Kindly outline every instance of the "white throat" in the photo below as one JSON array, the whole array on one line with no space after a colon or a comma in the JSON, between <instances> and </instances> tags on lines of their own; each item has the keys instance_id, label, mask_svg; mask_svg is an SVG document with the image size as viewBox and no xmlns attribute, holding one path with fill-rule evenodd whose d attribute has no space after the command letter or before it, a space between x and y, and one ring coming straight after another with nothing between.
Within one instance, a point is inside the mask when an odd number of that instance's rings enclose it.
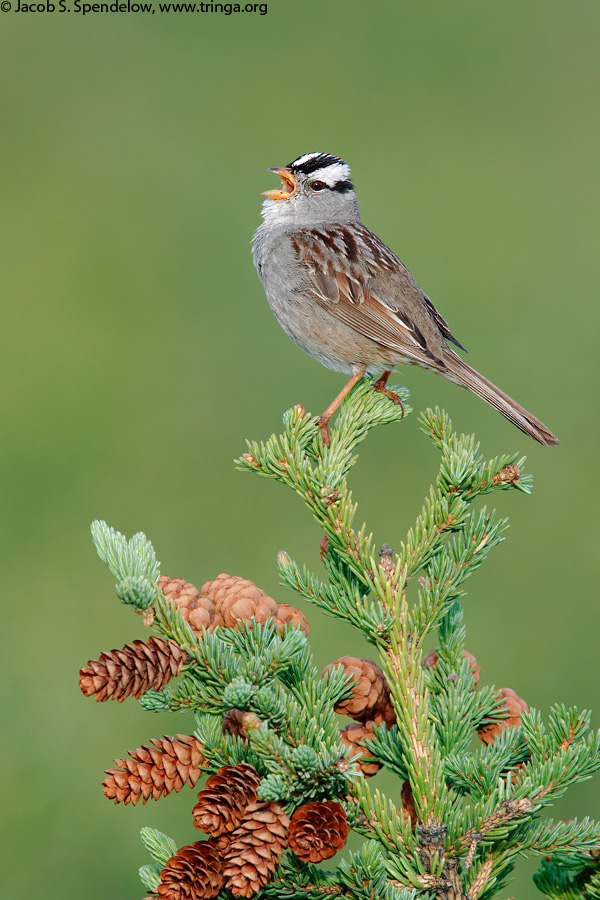
<instances>
[{"instance_id":1,"label":"white throat","mask_svg":"<svg viewBox=\"0 0 600 900\"><path fill-rule=\"evenodd\" d=\"M289 207L290 200L274 200L266 197L262 204L261 213L263 219L266 224L273 225L281 225L288 224L293 218L293 212Z\"/></svg>"}]
</instances>

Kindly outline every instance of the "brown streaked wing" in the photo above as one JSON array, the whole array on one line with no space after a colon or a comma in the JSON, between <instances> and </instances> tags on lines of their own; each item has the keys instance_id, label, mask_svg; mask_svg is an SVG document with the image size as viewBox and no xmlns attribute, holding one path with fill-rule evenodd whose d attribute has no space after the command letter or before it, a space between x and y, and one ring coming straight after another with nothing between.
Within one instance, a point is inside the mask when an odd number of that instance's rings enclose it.
<instances>
[{"instance_id":1,"label":"brown streaked wing","mask_svg":"<svg viewBox=\"0 0 600 900\"><path fill-rule=\"evenodd\" d=\"M295 237L292 242L298 258L306 264L313 289L313 297L319 305L364 336L421 364L429 365L433 362L444 368L443 362L429 350L423 335L415 323L406 315L390 307L376 296L376 279L370 275L378 270L375 254L379 255L378 239L367 231L372 243L360 240L360 255L356 262L350 262L343 249L346 228L339 227L321 231L314 229ZM385 269L391 270L392 257L395 265L402 265L382 243L382 247L386 252Z\"/></svg>"}]
</instances>

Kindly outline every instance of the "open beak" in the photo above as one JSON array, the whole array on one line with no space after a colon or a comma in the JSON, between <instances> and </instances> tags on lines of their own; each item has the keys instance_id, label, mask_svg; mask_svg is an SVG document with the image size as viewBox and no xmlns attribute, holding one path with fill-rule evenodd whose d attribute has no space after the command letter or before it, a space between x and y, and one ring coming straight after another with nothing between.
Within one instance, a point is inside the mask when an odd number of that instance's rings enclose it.
<instances>
[{"instance_id":1,"label":"open beak","mask_svg":"<svg viewBox=\"0 0 600 900\"><path fill-rule=\"evenodd\" d=\"M262 195L270 199L277 200L289 200L295 194L297 187L296 181L293 173L290 169L284 168L272 168L268 170L280 176L282 181L282 185L280 189L276 189L265 192Z\"/></svg>"}]
</instances>

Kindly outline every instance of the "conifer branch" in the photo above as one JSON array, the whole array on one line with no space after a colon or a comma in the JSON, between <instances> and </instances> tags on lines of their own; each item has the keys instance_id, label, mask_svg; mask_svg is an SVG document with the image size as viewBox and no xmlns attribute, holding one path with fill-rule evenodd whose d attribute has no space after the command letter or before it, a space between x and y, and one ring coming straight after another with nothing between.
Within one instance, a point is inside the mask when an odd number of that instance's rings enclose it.
<instances>
[{"instance_id":1,"label":"conifer branch","mask_svg":"<svg viewBox=\"0 0 600 900\"><path fill-rule=\"evenodd\" d=\"M402 422L402 410L363 379L345 399L330 430L330 445L325 448L318 422L298 405L285 414L282 434L249 444L237 467L286 484L306 505L319 527L324 579L282 550L277 557L282 583L310 605L350 625L379 652L379 661L338 658L320 674L315 668L308 638L309 625L302 611L270 596L246 579L224 573L196 588L191 582L162 575L153 546L143 533L128 539L101 521L91 527L98 554L116 579L116 595L160 635L103 654L81 670L82 692L103 699L138 698L144 710L195 714L195 733L150 740L106 772L105 794L125 806L193 787L203 773L210 776L189 819L208 837L179 847L159 831L144 828L142 837L153 861L140 869L140 878L153 897L279 900L490 900L503 889L518 856L527 852L545 856L535 884L552 900L587 900L600 894L600 824L587 819L556 823L542 814L572 784L590 777L600 768L600 735L590 731L590 713L556 704L546 722L509 688L480 685L481 666L467 648L463 604L467 581L506 536L508 524L479 500L501 489L530 493L532 482L517 454L485 460L473 435L456 435L445 412L427 409L419 422L440 453L440 469L412 526L393 551L387 543L378 550L367 525L356 526L357 507L347 483L360 445L374 426ZM350 827L365 841L332 870L318 865L343 847ZM398 779L398 789L388 797L368 783L381 767ZM436 629L439 646L423 657L424 641ZM355 719L340 731L339 713ZM474 732L482 739L478 750L471 749ZM405 389L395 388L409 412Z\"/></svg>"}]
</instances>

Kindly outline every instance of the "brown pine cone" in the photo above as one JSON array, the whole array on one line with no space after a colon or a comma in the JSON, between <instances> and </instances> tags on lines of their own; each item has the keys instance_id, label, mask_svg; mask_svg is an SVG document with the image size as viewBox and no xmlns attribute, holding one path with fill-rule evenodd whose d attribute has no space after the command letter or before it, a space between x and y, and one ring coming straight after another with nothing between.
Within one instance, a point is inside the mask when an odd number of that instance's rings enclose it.
<instances>
[{"instance_id":1,"label":"brown pine cone","mask_svg":"<svg viewBox=\"0 0 600 900\"><path fill-rule=\"evenodd\" d=\"M278 864L280 856L287 845L289 818L278 804L265 801L257 801L249 805L239 826L229 835L209 840L221 856L223 862L224 886L237 897L251 897L262 887L269 882Z\"/></svg>"},{"instance_id":2,"label":"brown pine cone","mask_svg":"<svg viewBox=\"0 0 600 900\"><path fill-rule=\"evenodd\" d=\"M278 604L261 589L250 580L222 573L214 581L205 583L200 594L214 604L215 616L211 628L219 625L229 628L236 628L241 620L248 621L254 617L259 624L264 624L268 618L277 616Z\"/></svg>"},{"instance_id":3,"label":"brown pine cone","mask_svg":"<svg viewBox=\"0 0 600 900\"><path fill-rule=\"evenodd\" d=\"M373 724L377 725L385 723L388 729L391 729L393 725L397 723L396 714L391 699L388 697L377 709L374 713L372 720Z\"/></svg>"},{"instance_id":4,"label":"brown pine cone","mask_svg":"<svg viewBox=\"0 0 600 900\"><path fill-rule=\"evenodd\" d=\"M233 708L228 710L224 717L222 727L222 731L224 735L229 734L236 737L239 737L243 740L248 740L244 725L243 719L245 712L236 708Z\"/></svg>"},{"instance_id":5,"label":"brown pine cone","mask_svg":"<svg viewBox=\"0 0 600 900\"><path fill-rule=\"evenodd\" d=\"M336 801L310 802L298 808L291 817L289 832L289 848L301 861L316 863L333 857L345 844L350 829L344 808Z\"/></svg>"},{"instance_id":6,"label":"brown pine cone","mask_svg":"<svg viewBox=\"0 0 600 900\"><path fill-rule=\"evenodd\" d=\"M353 764L367 777L374 775L381 768L381 764L377 762L365 747L358 745L358 741L368 740L373 737L373 722L369 721L365 723L351 723L343 730L340 733L341 740L344 745L351 748L353 754L360 753L361 757Z\"/></svg>"},{"instance_id":7,"label":"brown pine cone","mask_svg":"<svg viewBox=\"0 0 600 900\"><path fill-rule=\"evenodd\" d=\"M103 781L104 795L116 802L135 805L141 800L144 805L149 798L155 800L172 792L179 792L187 781L191 788L195 785L206 762L202 752L202 744L193 736L179 734L175 737L166 736L159 740L153 739L150 744L129 752L130 759L120 759L114 760L120 768L106 770L107 778Z\"/></svg>"},{"instance_id":8,"label":"brown pine cone","mask_svg":"<svg viewBox=\"0 0 600 900\"><path fill-rule=\"evenodd\" d=\"M175 855L171 857L161 872L161 881L157 888L157 896L163 900L203 900L216 897L223 885L222 863L220 857L208 841L198 841L191 845L180 848Z\"/></svg>"},{"instance_id":9,"label":"brown pine cone","mask_svg":"<svg viewBox=\"0 0 600 900\"><path fill-rule=\"evenodd\" d=\"M259 716L249 711L243 711L233 708L226 713L223 720L222 729L223 735L228 734L239 737L244 741L248 740L249 733L256 730L261 727L263 723Z\"/></svg>"},{"instance_id":10,"label":"brown pine cone","mask_svg":"<svg viewBox=\"0 0 600 900\"><path fill-rule=\"evenodd\" d=\"M120 702L131 695L137 698L151 688L157 691L161 690L170 680L178 675L186 662L187 655L175 641L150 636L147 642L136 640L122 648L102 653L99 660L90 660L87 665L80 670L80 687L85 696L96 694L96 701L102 702L112 698Z\"/></svg>"},{"instance_id":11,"label":"brown pine cone","mask_svg":"<svg viewBox=\"0 0 600 900\"><path fill-rule=\"evenodd\" d=\"M389 695L386 682L382 671L373 660L345 656L324 667L322 677L330 669L335 666L343 666L345 673L353 678L352 695L349 699L342 700L334 707L337 713L347 715L358 721L373 720L375 711L389 699Z\"/></svg>"},{"instance_id":12,"label":"brown pine cone","mask_svg":"<svg viewBox=\"0 0 600 900\"><path fill-rule=\"evenodd\" d=\"M194 826L199 830L216 837L234 830L240 823L248 806L256 800L256 791L261 779L253 765L241 763L236 766L222 766L217 773L209 777L203 790L198 793L198 801L193 809Z\"/></svg>"},{"instance_id":13,"label":"brown pine cone","mask_svg":"<svg viewBox=\"0 0 600 900\"><path fill-rule=\"evenodd\" d=\"M509 688L502 688L496 694L504 701L503 705L509 714L507 718L481 726L477 729L480 739L487 744L491 744L504 728L511 726L519 727L522 712L529 710L528 704L517 695L515 691Z\"/></svg>"},{"instance_id":14,"label":"brown pine cone","mask_svg":"<svg viewBox=\"0 0 600 900\"><path fill-rule=\"evenodd\" d=\"M310 628L307 618L302 611L294 607L284 603L279 603L276 618L276 622L279 632L283 637L283 631L284 625L291 624L295 627L300 628L308 636Z\"/></svg>"},{"instance_id":15,"label":"brown pine cone","mask_svg":"<svg viewBox=\"0 0 600 900\"><path fill-rule=\"evenodd\" d=\"M474 655L464 649L462 656L468 660L474 679L474 687L476 686L480 678L481 668ZM428 652L422 660L422 666L425 668L436 667L438 660L438 655L435 649Z\"/></svg>"},{"instance_id":16,"label":"brown pine cone","mask_svg":"<svg viewBox=\"0 0 600 900\"><path fill-rule=\"evenodd\" d=\"M164 575L159 578L157 583L166 598L173 604L180 608L183 616L188 622L196 634L200 636L205 629L213 630L214 626L215 613L214 604L208 597L201 595L200 591L191 583L187 582L182 578L171 578Z\"/></svg>"},{"instance_id":17,"label":"brown pine cone","mask_svg":"<svg viewBox=\"0 0 600 900\"><path fill-rule=\"evenodd\" d=\"M398 810L398 815L401 816L404 821L408 821L413 831L416 829L417 821L417 816L411 787L409 781L404 781L401 790L402 809Z\"/></svg>"}]
</instances>

